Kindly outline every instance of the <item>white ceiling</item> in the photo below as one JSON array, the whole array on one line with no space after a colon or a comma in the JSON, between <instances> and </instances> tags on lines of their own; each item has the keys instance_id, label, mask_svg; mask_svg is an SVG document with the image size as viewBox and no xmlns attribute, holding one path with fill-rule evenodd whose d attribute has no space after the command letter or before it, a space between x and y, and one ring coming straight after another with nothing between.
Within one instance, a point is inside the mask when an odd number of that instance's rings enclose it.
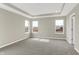
<instances>
[{"instance_id":1,"label":"white ceiling","mask_svg":"<svg viewBox=\"0 0 79 59\"><path fill-rule=\"evenodd\" d=\"M78 4L76 3L9 3L11 4L6 5L8 4L0 4L0 8L6 9L6 10L18 13L19 14L27 17L28 15L29 18L33 18L44 17L57 16L65 16ZM24 11L24 12L23 13L23 11Z\"/></svg>"},{"instance_id":2,"label":"white ceiling","mask_svg":"<svg viewBox=\"0 0 79 59\"><path fill-rule=\"evenodd\" d=\"M72 12L72 9L79 3L66 3L63 9L61 14L59 15L65 15L66 16L71 10Z\"/></svg>"},{"instance_id":3,"label":"white ceiling","mask_svg":"<svg viewBox=\"0 0 79 59\"><path fill-rule=\"evenodd\" d=\"M22 10L27 12L32 15L37 15L44 14L53 13L60 12L63 5L63 3L18 3L20 4L16 3L11 4L19 8L19 9L23 9Z\"/></svg>"}]
</instances>

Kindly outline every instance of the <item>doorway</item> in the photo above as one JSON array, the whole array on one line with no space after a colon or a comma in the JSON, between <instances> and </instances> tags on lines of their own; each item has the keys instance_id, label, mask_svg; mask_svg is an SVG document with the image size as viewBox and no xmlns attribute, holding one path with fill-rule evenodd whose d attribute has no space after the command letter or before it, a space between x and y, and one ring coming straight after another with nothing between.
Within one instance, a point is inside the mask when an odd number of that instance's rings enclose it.
<instances>
[{"instance_id":1,"label":"doorway","mask_svg":"<svg viewBox=\"0 0 79 59\"><path fill-rule=\"evenodd\" d=\"M75 37L75 14L74 12L71 16L71 44L74 45Z\"/></svg>"}]
</instances>

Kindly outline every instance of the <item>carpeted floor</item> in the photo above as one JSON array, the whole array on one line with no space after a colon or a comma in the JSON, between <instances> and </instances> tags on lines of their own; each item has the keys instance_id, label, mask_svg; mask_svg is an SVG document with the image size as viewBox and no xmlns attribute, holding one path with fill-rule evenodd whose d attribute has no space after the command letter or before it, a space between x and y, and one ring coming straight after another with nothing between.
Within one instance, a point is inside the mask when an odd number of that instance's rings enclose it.
<instances>
[{"instance_id":1,"label":"carpeted floor","mask_svg":"<svg viewBox=\"0 0 79 59\"><path fill-rule=\"evenodd\" d=\"M29 40L26 39L22 41L11 45L3 48L1 49L0 50L0 55L77 55L78 54L71 45L70 45L64 40L57 40L53 39L55 40L46 39L33 38L27 39Z\"/></svg>"}]
</instances>

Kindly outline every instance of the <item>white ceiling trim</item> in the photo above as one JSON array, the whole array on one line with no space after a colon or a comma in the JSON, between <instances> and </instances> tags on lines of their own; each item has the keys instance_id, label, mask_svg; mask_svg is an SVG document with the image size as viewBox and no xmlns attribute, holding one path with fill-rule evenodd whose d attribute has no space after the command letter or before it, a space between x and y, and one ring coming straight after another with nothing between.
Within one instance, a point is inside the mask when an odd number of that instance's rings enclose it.
<instances>
[{"instance_id":1,"label":"white ceiling trim","mask_svg":"<svg viewBox=\"0 0 79 59\"><path fill-rule=\"evenodd\" d=\"M17 10L13 8L8 6L8 5L0 3L0 8L4 9L8 11L16 13L25 17L32 18L36 18L49 17L53 17L59 16L61 15L57 15L55 14L54 16L52 12L51 15L38 16L31 16L27 14L22 13L22 12ZM57 13L59 14L61 12ZM62 9L62 8L61 7L61 9Z\"/></svg>"},{"instance_id":2,"label":"white ceiling trim","mask_svg":"<svg viewBox=\"0 0 79 59\"><path fill-rule=\"evenodd\" d=\"M37 18L50 17L55 17L62 16L66 16L68 14L63 15L62 12L63 14L64 10L67 6L66 5L68 4L63 4L63 6L61 8L61 12L58 14L53 15L51 12L51 15L38 16L32 16L24 13L14 8L1 3L0 4L0 8L10 11L16 13L25 17L32 18ZM72 9L78 4L72 6L75 6L70 9ZM66 10L65 11L66 13ZM69 10L69 12L70 12L70 11Z\"/></svg>"},{"instance_id":3,"label":"white ceiling trim","mask_svg":"<svg viewBox=\"0 0 79 59\"><path fill-rule=\"evenodd\" d=\"M12 8L8 6L1 3L0 4L0 8L4 9L8 11L10 11L16 13L25 17L32 18L32 17L19 11Z\"/></svg>"}]
</instances>

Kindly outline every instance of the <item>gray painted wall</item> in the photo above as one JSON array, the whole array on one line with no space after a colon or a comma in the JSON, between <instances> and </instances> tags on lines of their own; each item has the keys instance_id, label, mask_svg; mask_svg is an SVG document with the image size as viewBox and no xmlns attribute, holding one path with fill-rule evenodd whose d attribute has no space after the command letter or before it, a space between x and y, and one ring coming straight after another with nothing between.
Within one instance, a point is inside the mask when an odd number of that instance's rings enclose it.
<instances>
[{"instance_id":1,"label":"gray painted wall","mask_svg":"<svg viewBox=\"0 0 79 59\"><path fill-rule=\"evenodd\" d=\"M23 38L23 36L25 32L25 28L24 23L25 19L28 19L24 17L14 13L6 11L7 10L0 9L0 46L2 46L6 44L11 43L11 42L19 40L22 36ZM29 37L28 33L27 36L26 34L27 38Z\"/></svg>"},{"instance_id":2,"label":"gray painted wall","mask_svg":"<svg viewBox=\"0 0 79 59\"><path fill-rule=\"evenodd\" d=\"M75 38L74 42L74 46L79 52L79 4L67 15L66 19L67 17L67 41L70 42L69 35L69 33L68 33L70 29L69 30L70 22L69 24L70 19L69 18L72 13L75 13L76 14L75 19L76 19L75 22Z\"/></svg>"},{"instance_id":3,"label":"gray painted wall","mask_svg":"<svg viewBox=\"0 0 79 59\"><path fill-rule=\"evenodd\" d=\"M65 17L47 17L45 18L37 18L32 20L32 21L37 20L39 22L38 27L39 25L38 29L38 33L32 33L32 37L47 38L66 38L66 29L65 31L66 27L66 21ZM64 26L64 34L55 34L55 20L58 19L63 19L65 23Z\"/></svg>"}]
</instances>

